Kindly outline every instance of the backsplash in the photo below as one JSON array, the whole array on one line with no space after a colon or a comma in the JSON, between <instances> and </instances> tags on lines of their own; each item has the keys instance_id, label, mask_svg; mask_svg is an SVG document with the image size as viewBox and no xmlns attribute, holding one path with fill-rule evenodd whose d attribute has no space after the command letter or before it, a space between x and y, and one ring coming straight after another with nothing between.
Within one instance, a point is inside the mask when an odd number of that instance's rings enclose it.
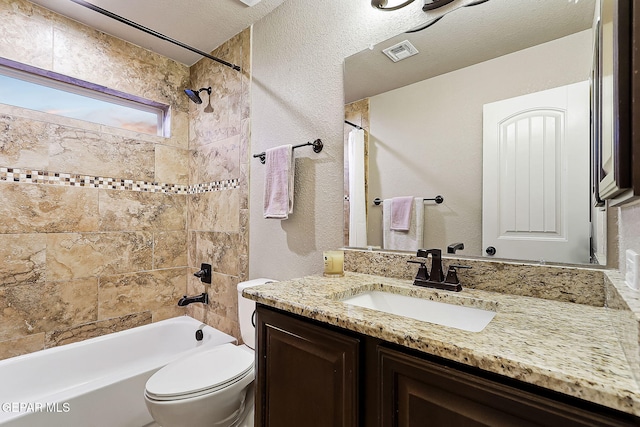
<instances>
[{"instance_id":1,"label":"backsplash","mask_svg":"<svg viewBox=\"0 0 640 427\"><path fill-rule=\"evenodd\" d=\"M548 299L565 302L571 302L596 306L605 306L604 269L595 269L531 264L522 262L509 262L449 257L445 255L443 259L443 268L446 273L449 264L453 263L473 267L457 272L463 287L510 294ZM417 273L417 265L406 261L416 257L408 254L378 251L345 250L345 270L355 272L412 280ZM426 265L430 268L430 258Z\"/></svg>"},{"instance_id":2,"label":"backsplash","mask_svg":"<svg viewBox=\"0 0 640 427\"><path fill-rule=\"evenodd\" d=\"M612 309L609 311L611 320L620 342L628 362L632 366L636 381L640 382L640 293L631 289L626 285L624 275L617 271L607 271L605 274L605 287L607 306Z\"/></svg>"}]
</instances>

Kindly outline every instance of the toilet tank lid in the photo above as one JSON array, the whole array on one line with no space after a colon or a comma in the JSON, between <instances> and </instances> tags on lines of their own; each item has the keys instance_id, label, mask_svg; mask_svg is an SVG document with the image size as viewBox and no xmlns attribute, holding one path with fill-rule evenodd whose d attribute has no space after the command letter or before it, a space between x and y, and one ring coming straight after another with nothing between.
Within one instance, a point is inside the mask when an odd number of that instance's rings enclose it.
<instances>
[{"instance_id":1,"label":"toilet tank lid","mask_svg":"<svg viewBox=\"0 0 640 427\"><path fill-rule=\"evenodd\" d=\"M265 278L256 278L258 279L254 279L247 281L239 282L236 289L240 292L246 288L254 286L261 285L274 282L277 282L277 280Z\"/></svg>"}]
</instances>

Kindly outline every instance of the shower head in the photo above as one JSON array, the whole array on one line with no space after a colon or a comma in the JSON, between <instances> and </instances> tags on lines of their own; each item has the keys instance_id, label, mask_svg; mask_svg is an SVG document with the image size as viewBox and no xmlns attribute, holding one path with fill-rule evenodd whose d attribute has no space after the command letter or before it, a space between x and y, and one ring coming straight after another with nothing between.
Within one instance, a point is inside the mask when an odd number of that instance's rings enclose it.
<instances>
[{"instance_id":1,"label":"shower head","mask_svg":"<svg viewBox=\"0 0 640 427\"><path fill-rule=\"evenodd\" d=\"M184 91L189 98L195 103L197 104L201 104L202 102L202 100L199 95L199 91L195 91L190 89L185 89L185 91Z\"/></svg>"},{"instance_id":2,"label":"shower head","mask_svg":"<svg viewBox=\"0 0 640 427\"><path fill-rule=\"evenodd\" d=\"M187 96L196 104L202 104L202 100L198 94L202 91L206 91L210 97L212 91L211 87L207 87L209 88L202 88L198 90L186 89L184 91Z\"/></svg>"}]
</instances>

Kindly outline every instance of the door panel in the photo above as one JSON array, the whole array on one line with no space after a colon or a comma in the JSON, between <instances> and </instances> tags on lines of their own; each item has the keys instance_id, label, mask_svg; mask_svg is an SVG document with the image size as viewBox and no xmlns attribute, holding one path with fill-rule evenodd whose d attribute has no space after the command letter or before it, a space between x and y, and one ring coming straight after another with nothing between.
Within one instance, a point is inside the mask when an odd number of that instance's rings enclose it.
<instances>
[{"instance_id":1,"label":"door panel","mask_svg":"<svg viewBox=\"0 0 640 427\"><path fill-rule=\"evenodd\" d=\"M589 90L587 81L484 105L483 115L483 247L496 247L496 255L507 258L575 263L588 263L590 259L589 188Z\"/></svg>"}]
</instances>

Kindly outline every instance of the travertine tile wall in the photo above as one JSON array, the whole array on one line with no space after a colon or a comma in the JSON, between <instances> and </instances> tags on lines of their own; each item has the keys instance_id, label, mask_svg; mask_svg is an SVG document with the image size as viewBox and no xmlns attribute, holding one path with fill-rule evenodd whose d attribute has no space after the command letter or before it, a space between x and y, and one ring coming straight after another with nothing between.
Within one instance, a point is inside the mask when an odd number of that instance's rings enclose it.
<instances>
[{"instance_id":1,"label":"travertine tile wall","mask_svg":"<svg viewBox=\"0 0 640 427\"><path fill-rule=\"evenodd\" d=\"M206 59L200 61L191 67L191 86L195 88L212 87L211 102L214 113L203 113L209 97L202 91L203 105L192 104L190 108L189 153L190 184L217 181L231 181L231 188L222 191L192 194L188 199L188 249L190 273L197 271L202 263L212 263L213 276L211 285L205 285L189 273L188 288L190 295L209 292L210 305L194 304L188 307L188 314L226 333L239 337L239 325L237 317L237 283L248 278L248 176L250 156L248 152L250 125L250 106L249 91L251 66L250 61L251 30L247 29L214 50L211 54L243 68L240 72Z\"/></svg>"},{"instance_id":2,"label":"travertine tile wall","mask_svg":"<svg viewBox=\"0 0 640 427\"><path fill-rule=\"evenodd\" d=\"M243 66L243 73L220 67L207 60L189 68L161 56L86 27L23 0L0 0L0 57L64 74L170 105L171 135L168 139L68 119L0 104L0 359L131 327L186 313L175 305L181 295L202 290L192 274L202 261L214 264L214 284L207 288L213 304L206 309L190 306L189 311L206 322L233 334L238 330L235 309L235 283L246 277L247 253L247 160L249 121L248 99L250 34L247 30L219 48L215 54ZM184 87L213 86L212 104L217 112L206 115L183 94Z\"/></svg>"}]
</instances>

